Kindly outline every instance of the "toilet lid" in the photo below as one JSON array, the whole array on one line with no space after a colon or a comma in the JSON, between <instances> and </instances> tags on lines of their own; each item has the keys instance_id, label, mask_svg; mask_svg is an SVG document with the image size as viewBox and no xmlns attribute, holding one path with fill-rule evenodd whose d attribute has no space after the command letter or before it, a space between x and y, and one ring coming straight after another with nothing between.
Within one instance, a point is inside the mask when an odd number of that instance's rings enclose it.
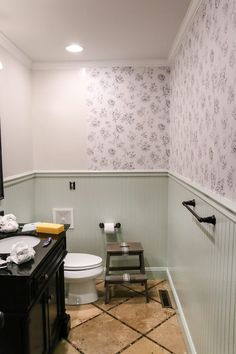
<instances>
[{"instance_id":1,"label":"toilet lid","mask_svg":"<svg viewBox=\"0 0 236 354\"><path fill-rule=\"evenodd\" d=\"M65 258L65 263L64 268L67 270L82 270L94 268L100 266L102 263L102 258L94 255L82 253L68 253Z\"/></svg>"}]
</instances>

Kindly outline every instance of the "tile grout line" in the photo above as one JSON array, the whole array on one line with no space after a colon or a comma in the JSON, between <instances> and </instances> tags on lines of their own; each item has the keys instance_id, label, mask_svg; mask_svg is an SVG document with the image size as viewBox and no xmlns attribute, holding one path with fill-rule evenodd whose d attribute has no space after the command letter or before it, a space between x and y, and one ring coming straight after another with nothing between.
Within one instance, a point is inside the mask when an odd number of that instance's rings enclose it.
<instances>
[{"instance_id":1,"label":"tile grout line","mask_svg":"<svg viewBox=\"0 0 236 354\"><path fill-rule=\"evenodd\" d=\"M114 319L118 321L129 328L136 332L142 336L144 335L139 331L138 330L133 328L133 327L128 324L127 324L123 321L119 319L107 311L104 311L105 313Z\"/></svg>"},{"instance_id":2,"label":"tile grout line","mask_svg":"<svg viewBox=\"0 0 236 354\"><path fill-rule=\"evenodd\" d=\"M123 284L121 284L122 286L134 292L139 294L143 294L145 291L146 290L138 291L128 287L127 284L126 286L124 282ZM162 280L159 282L153 285L148 288L148 291L153 288L162 283L163 282L167 281L165 280L166 279Z\"/></svg>"},{"instance_id":3,"label":"tile grout line","mask_svg":"<svg viewBox=\"0 0 236 354\"><path fill-rule=\"evenodd\" d=\"M95 318L100 317L98 316L102 315L102 312L98 314L93 317L90 318L78 324L69 330L71 331L85 323L86 323L94 319Z\"/></svg>"},{"instance_id":4,"label":"tile grout line","mask_svg":"<svg viewBox=\"0 0 236 354\"><path fill-rule=\"evenodd\" d=\"M75 345L72 343L67 339L65 339L69 344L81 354L87 354L85 353L81 350Z\"/></svg>"},{"instance_id":5,"label":"tile grout line","mask_svg":"<svg viewBox=\"0 0 236 354\"><path fill-rule=\"evenodd\" d=\"M110 310L102 310L111 317L118 321L132 330L141 335L141 336L120 351L115 354L123 353L121 352L123 351L131 345L135 343L137 341L144 337L150 340L154 343L158 345L169 352L169 353L174 354L174 352L173 352L164 346L152 339L148 337L147 338L147 334L151 333L152 331L160 326L171 318L176 315L176 311L167 318L151 329L144 334L131 326L108 312ZM129 299L125 300L128 301Z\"/></svg>"},{"instance_id":6,"label":"tile grout line","mask_svg":"<svg viewBox=\"0 0 236 354\"><path fill-rule=\"evenodd\" d=\"M148 331L146 332L145 336L150 333L155 329L162 325L163 324L176 315L176 312L172 314L167 318L158 324Z\"/></svg>"},{"instance_id":7,"label":"tile grout line","mask_svg":"<svg viewBox=\"0 0 236 354\"><path fill-rule=\"evenodd\" d=\"M121 353L128 348L134 344L138 341L143 338L145 338L152 341L155 344L159 346L167 351L172 354L174 354L175 353L163 345L156 341L151 338L147 337L147 333L148 334L153 330L157 328L161 325L166 322L171 318L177 314L175 313L171 315L171 316L164 320L160 323L144 334L135 329L129 325L128 325L122 321L118 319L112 315L110 316L113 317L119 321L123 324L124 324L131 329L135 330L137 333L142 334L141 337L139 337L135 340L120 350L120 351L114 354L119 354Z\"/></svg>"},{"instance_id":8,"label":"tile grout line","mask_svg":"<svg viewBox=\"0 0 236 354\"><path fill-rule=\"evenodd\" d=\"M129 288L127 285L123 284L122 285L122 286L133 292L138 294L141 295L145 296L145 290L141 291L139 291ZM158 285L159 285L167 280L165 280L165 279L153 285L149 288L148 287L148 291L152 289ZM158 300L149 295L148 294L149 299L150 299L160 304L162 304L161 301ZM172 306L170 307L174 310L176 309Z\"/></svg>"},{"instance_id":9,"label":"tile grout line","mask_svg":"<svg viewBox=\"0 0 236 354\"><path fill-rule=\"evenodd\" d=\"M113 307L108 310L105 310L98 307L97 305L93 304L92 305L97 308L101 310L102 312L99 314L79 324L71 329L72 331L74 328L78 328L81 325L90 321L98 317L104 313L108 315L114 319L121 323L132 330L133 330L139 334L141 336L137 338L134 342L132 342L127 346L124 348L128 347L143 337L143 334L125 323L108 312L110 310L129 300L129 298L124 301L125 302L120 303ZM70 343L75 349L79 351L80 354L87 354L83 352L77 347L73 344L67 339L66 339L68 343ZM121 351L120 351L116 354L121 353ZM122 349L121 349L122 351L124 350Z\"/></svg>"},{"instance_id":10,"label":"tile grout line","mask_svg":"<svg viewBox=\"0 0 236 354\"><path fill-rule=\"evenodd\" d=\"M164 346L152 339L146 336L171 318L176 315L176 311L172 306L172 308L175 312L169 317L154 327L144 334L139 331L118 318L117 318L109 312L111 310L121 305L130 300L130 298L128 298L123 301L115 305L107 310L103 308L100 307L94 303L93 302L92 306L100 310L102 312L95 316L84 321L85 322L80 323L71 329L72 330L82 325L83 324L88 322L98 317L104 313L126 326L140 335L137 339L126 346L115 354L119 354L134 344L138 341L143 338L150 340L155 344L161 347L169 352L169 353L174 354L174 352L173 352ZM130 291L135 294L141 295L145 296L144 291L142 292L137 291L133 289L131 289L127 286L123 284L122 285L122 286ZM81 354L86 354L77 347L67 339L65 340L71 345ZM149 290L164 282L167 280L163 280L151 286L148 290ZM155 299L150 296L149 298L153 301L159 304L161 304L162 303ZM102 283L102 281L98 283L98 284Z\"/></svg>"},{"instance_id":11,"label":"tile grout line","mask_svg":"<svg viewBox=\"0 0 236 354\"><path fill-rule=\"evenodd\" d=\"M156 329L169 320L173 317L176 316L176 311L175 313L171 315L171 316L164 320L162 322L155 326L150 330L146 333L145 332L144 337L150 340L156 344L158 344L158 345L166 350L172 354L176 354L175 353L163 345L151 338L147 336L150 333L154 330Z\"/></svg>"},{"instance_id":12,"label":"tile grout line","mask_svg":"<svg viewBox=\"0 0 236 354\"><path fill-rule=\"evenodd\" d=\"M127 345L123 348L114 354L119 354L123 352L124 352L124 350L128 349L130 347L144 337L142 336L138 338L129 344Z\"/></svg>"},{"instance_id":13,"label":"tile grout line","mask_svg":"<svg viewBox=\"0 0 236 354\"><path fill-rule=\"evenodd\" d=\"M123 284L120 286L122 286L132 292L141 296L141 294L144 298L145 296L145 290L141 292L137 291L133 289L131 289L127 286ZM129 300L131 299L129 298L125 299L124 301L117 304L116 304L109 309L108 311L124 303ZM149 295L148 297L153 301L157 302L158 304L162 304L161 301L160 301ZM149 290L153 288L161 283L165 281L166 280L164 280L159 283L153 286L148 289ZM176 311L174 307L173 306L169 307L174 310L175 311ZM100 309L103 309L99 307L100 306L94 305Z\"/></svg>"}]
</instances>

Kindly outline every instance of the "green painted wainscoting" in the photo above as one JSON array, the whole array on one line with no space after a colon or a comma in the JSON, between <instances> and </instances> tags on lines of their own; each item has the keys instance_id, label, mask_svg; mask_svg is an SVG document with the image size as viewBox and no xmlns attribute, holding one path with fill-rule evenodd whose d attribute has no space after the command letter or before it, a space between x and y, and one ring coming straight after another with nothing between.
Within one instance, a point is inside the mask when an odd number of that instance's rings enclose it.
<instances>
[{"instance_id":1,"label":"green painted wainscoting","mask_svg":"<svg viewBox=\"0 0 236 354\"><path fill-rule=\"evenodd\" d=\"M207 194L189 183L185 183L182 179L170 175L168 186L168 275L171 280L174 291L178 298L177 303L186 334L190 345L190 353L207 354L236 354L236 308L235 304L236 292L235 280L236 276L236 215L235 210L231 210L222 204L223 198L212 198L211 193ZM195 199L196 203L195 212L202 217L216 215L216 225L201 223L182 205L181 201Z\"/></svg>"},{"instance_id":2,"label":"green painted wainscoting","mask_svg":"<svg viewBox=\"0 0 236 354\"><path fill-rule=\"evenodd\" d=\"M69 230L67 237L68 250L72 252L86 252L98 255L105 259L105 247L107 241L141 241L144 247L145 263L147 267L166 267L167 237L167 192L168 178L166 173L84 173L68 175L61 173L37 173L35 185L35 217L41 221L52 221L52 208L74 208L74 230ZM121 222L121 228L116 235L107 236L99 226L99 222ZM69 181L74 181L76 185L76 190L69 190Z\"/></svg>"}]
</instances>

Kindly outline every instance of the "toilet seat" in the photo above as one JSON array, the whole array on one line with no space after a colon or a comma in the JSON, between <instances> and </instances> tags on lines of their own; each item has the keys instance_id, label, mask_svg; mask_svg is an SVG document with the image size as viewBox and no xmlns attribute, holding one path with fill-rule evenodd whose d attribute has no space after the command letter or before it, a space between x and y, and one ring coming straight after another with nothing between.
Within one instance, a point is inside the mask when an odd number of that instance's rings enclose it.
<instances>
[{"instance_id":1,"label":"toilet seat","mask_svg":"<svg viewBox=\"0 0 236 354\"><path fill-rule=\"evenodd\" d=\"M94 255L82 253L68 253L65 258L64 265L64 266L65 271L82 271L97 268L101 266L102 264L102 258Z\"/></svg>"}]
</instances>

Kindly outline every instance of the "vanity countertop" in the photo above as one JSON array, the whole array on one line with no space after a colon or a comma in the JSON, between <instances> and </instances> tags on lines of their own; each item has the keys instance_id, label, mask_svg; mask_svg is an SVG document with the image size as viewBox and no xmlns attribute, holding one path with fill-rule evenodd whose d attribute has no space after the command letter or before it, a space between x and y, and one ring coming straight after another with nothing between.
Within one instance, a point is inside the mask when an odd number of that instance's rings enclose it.
<instances>
[{"instance_id":1,"label":"vanity countertop","mask_svg":"<svg viewBox=\"0 0 236 354\"><path fill-rule=\"evenodd\" d=\"M57 235L48 234L44 233L30 232L26 232L22 233L20 229L13 233L8 234L0 233L0 240L6 238L18 236L32 236L40 238L40 242L34 247L35 255L34 259L22 264L18 265L12 262L8 262L7 268L0 269L0 277L4 276L21 276L28 277L32 276L34 272L36 272L38 267L43 261L45 259L52 253L56 243L62 242L66 242L65 234L67 229L68 229L69 225L65 225L65 231L64 231ZM43 247L43 243L48 237L52 237L52 241L50 243L47 247ZM0 249L0 258L5 259L9 254L2 254Z\"/></svg>"}]
</instances>

